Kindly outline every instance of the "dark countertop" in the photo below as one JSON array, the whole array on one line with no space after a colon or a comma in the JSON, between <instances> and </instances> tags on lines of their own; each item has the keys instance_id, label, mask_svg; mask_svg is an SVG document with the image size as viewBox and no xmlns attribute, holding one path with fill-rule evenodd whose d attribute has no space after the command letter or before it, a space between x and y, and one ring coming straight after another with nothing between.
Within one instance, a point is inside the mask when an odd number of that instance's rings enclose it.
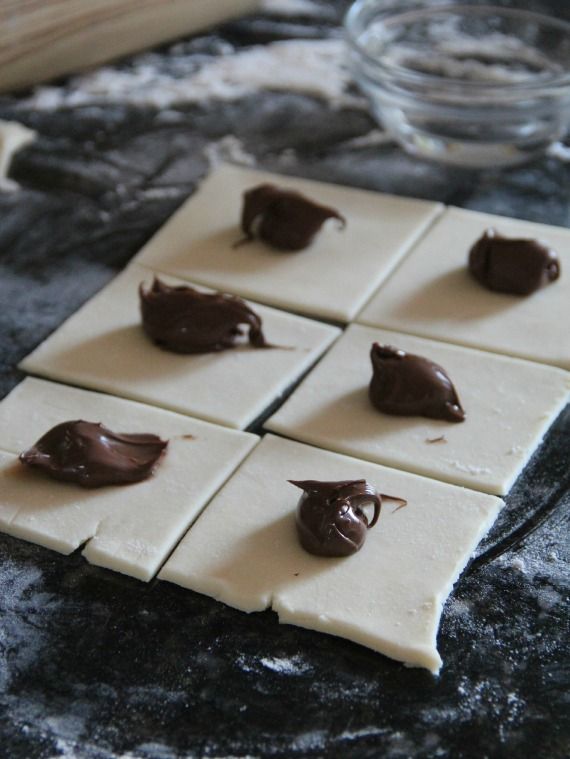
<instances>
[{"instance_id":1,"label":"dark countertop","mask_svg":"<svg viewBox=\"0 0 570 759\"><path fill-rule=\"evenodd\" d=\"M78 553L69 558L0 534L0 757L29 759L139 757L317 756L368 757L565 757L569 754L567 617L570 499L570 408L566 408L507 499L507 507L455 589L444 610L438 643L445 664L439 678L403 666L347 641L284 625L270 612L248 616L202 596L162 582L142 583L87 564ZM570 227L570 164L554 156L505 172L469 172L418 162L389 142L374 141L376 126L362 104L331 102L302 91L252 91L237 99L190 99L161 109L139 102L99 102L89 97L74 103L71 94L84 91L85 79L55 85L59 108L47 108L28 94L0 97L0 118L19 120L38 131L38 140L16 156L11 174L22 186L18 192L0 194L0 398L21 379L15 364L118 271L187 196L217 157L243 158L264 168L461 205L460 206ZM304 17L258 15L160 50L142 59L154 72L174 79L222 54L238 55L246 46L291 39L338 39L340 9L347 3L318 1ZM115 72L132 73L142 61L138 56L116 65ZM560 15L570 10L562 0L547 4Z\"/></svg>"}]
</instances>

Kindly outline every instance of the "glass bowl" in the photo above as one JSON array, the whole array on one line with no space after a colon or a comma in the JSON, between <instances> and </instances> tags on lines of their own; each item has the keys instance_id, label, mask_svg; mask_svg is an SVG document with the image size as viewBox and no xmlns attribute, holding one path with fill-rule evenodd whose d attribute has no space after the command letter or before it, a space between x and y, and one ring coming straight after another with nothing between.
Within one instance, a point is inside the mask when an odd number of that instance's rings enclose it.
<instances>
[{"instance_id":1,"label":"glass bowl","mask_svg":"<svg viewBox=\"0 0 570 759\"><path fill-rule=\"evenodd\" d=\"M555 18L504 5L487 5L444 0L359 0L351 6L345 21L351 68L356 81L369 98L374 112L387 131L411 154L452 164L480 168L513 165L533 159L567 132L570 116L570 24Z\"/></svg>"}]
</instances>

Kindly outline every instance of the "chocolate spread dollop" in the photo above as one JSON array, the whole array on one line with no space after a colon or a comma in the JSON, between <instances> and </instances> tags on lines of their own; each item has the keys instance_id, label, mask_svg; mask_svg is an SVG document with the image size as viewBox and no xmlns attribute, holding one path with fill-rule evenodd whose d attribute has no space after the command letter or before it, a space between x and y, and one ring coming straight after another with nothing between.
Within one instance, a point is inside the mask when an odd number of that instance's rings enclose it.
<instances>
[{"instance_id":1,"label":"chocolate spread dollop","mask_svg":"<svg viewBox=\"0 0 570 759\"><path fill-rule=\"evenodd\" d=\"M244 192L241 226L247 241L257 237L277 249L291 251L301 250L309 246L315 236L327 220L333 218L339 220L342 229L346 224L346 220L336 209L317 203L296 191L283 189L270 184L263 184Z\"/></svg>"},{"instance_id":2,"label":"chocolate spread dollop","mask_svg":"<svg viewBox=\"0 0 570 759\"><path fill-rule=\"evenodd\" d=\"M364 480L349 480L334 482L327 482L311 480L299 481L288 481L304 491L297 506L296 519L297 532L302 547L310 553L321 556L334 557L348 556L357 552L365 542L367 531L376 524L380 513L381 497L372 486ZM373 517L370 523L362 508L367 504L374 507Z\"/></svg>"},{"instance_id":3,"label":"chocolate spread dollop","mask_svg":"<svg viewBox=\"0 0 570 759\"><path fill-rule=\"evenodd\" d=\"M160 347L176 353L192 354L214 352L234 347L238 338L244 334L240 325L249 325L249 343L256 348L270 347L263 334L261 318L239 297L224 293L203 293L189 286L169 286L155 278L151 288L145 291L142 283L139 289L143 328L146 334Z\"/></svg>"},{"instance_id":4,"label":"chocolate spread dollop","mask_svg":"<svg viewBox=\"0 0 570 759\"><path fill-rule=\"evenodd\" d=\"M499 234L493 229L487 229L483 235L470 249L468 267L471 274L484 286L492 291L520 295L528 295L549 283L555 281L560 275L560 263L556 252L536 240L507 238Z\"/></svg>"},{"instance_id":5,"label":"chocolate spread dollop","mask_svg":"<svg viewBox=\"0 0 570 759\"><path fill-rule=\"evenodd\" d=\"M457 393L448 375L442 367L426 358L408 353L392 346L374 343L371 350L373 373L369 388L369 396L373 405L383 413L406 416L421 416L453 422L464 421L465 413L461 406Z\"/></svg>"},{"instance_id":6,"label":"chocolate spread dollop","mask_svg":"<svg viewBox=\"0 0 570 759\"><path fill-rule=\"evenodd\" d=\"M41 437L31 448L20 454L20 461L24 464L41 470L53 479L76 483L85 488L96 488L108 485L134 483L150 477L169 443L152 434L132 434L116 433L99 423L76 420L58 424Z\"/></svg>"}]
</instances>

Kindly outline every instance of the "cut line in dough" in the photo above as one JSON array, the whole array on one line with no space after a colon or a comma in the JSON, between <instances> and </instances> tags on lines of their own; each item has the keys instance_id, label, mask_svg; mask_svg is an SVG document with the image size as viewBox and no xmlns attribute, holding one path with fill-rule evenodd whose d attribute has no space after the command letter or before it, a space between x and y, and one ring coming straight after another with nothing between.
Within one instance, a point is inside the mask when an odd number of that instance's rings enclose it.
<instances>
[{"instance_id":1,"label":"cut line in dough","mask_svg":"<svg viewBox=\"0 0 570 759\"><path fill-rule=\"evenodd\" d=\"M292 311L339 322L350 321L442 210L442 204L421 200L411 199L226 165L216 169L189 199L137 255L136 262L176 276ZM308 248L294 253L279 252L258 240L236 248L233 244L244 236L239 226L243 192L261 183L268 183L299 191L315 201L334 208L347 219L347 226L341 232L334 220L326 224Z\"/></svg>"},{"instance_id":2,"label":"cut line in dough","mask_svg":"<svg viewBox=\"0 0 570 759\"><path fill-rule=\"evenodd\" d=\"M570 373L549 366L359 325L351 325L319 364L278 411L265 422L266 428L298 440L339 452L498 495L505 495L552 423L570 396ZM368 397L368 387L372 374L369 352L373 342L385 343L432 360L444 368L454 385L466 414L465 422L455 423L418 417L391 416L375 410ZM445 445L432 445L427 442L445 436Z\"/></svg>"},{"instance_id":3,"label":"cut line in dough","mask_svg":"<svg viewBox=\"0 0 570 759\"><path fill-rule=\"evenodd\" d=\"M154 273L145 267L131 265L78 311L20 364L22 368L31 373L129 398L238 429L247 427L309 368L340 333L338 328L254 304L249 304L262 317L264 333L269 342L284 348L256 349L246 344L226 351L197 355L182 355L159 349L144 333L140 318L138 289L140 282L151 283ZM168 284L188 284L164 275L158 275Z\"/></svg>"},{"instance_id":4,"label":"cut line in dough","mask_svg":"<svg viewBox=\"0 0 570 759\"><path fill-rule=\"evenodd\" d=\"M344 637L413 666L424 667L437 674L441 664L435 641L443 604L472 553L494 521L503 503L500 499L267 435L222 489L180 543L159 574L159 578L205 594L241 610L251 612L272 608L279 616L280 621ZM369 531L363 548L351 557L336 559L311 556L300 547L295 530L295 509L300 493L287 479L343 480L365 478L378 489L407 499L407 507L395 510L384 503L378 524Z\"/></svg>"},{"instance_id":5,"label":"cut line in dough","mask_svg":"<svg viewBox=\"0 0 570 759\"><path fill-rule=\"evenodd\" d=\"M212 496L259 440L257 436L228 429L129 401L35 379L27 378L0 403L0 531L67 554L86 544L83 554L89 562L147 581L153 577L191 523ZM117 432L154 433L170 441L165 455L151 478L135 484L86 490L74 484L58 482L20 464L16 455L29 447L56 424L80 418L103 423Z\"/></svg>"},{"instance_id":6,"label":"cut line in dough","mask_svg":"<svg viewBox=\"0 0 570 759\"><path fill-rule=\"evenodd\" d=\"M570 370L570 230L450 207L443 214L415 247L398 269L384 284L358 316L357 321L366 325L391 329L549 364ZM469 249L489 227L508 237L539 239L558 252L561 265L561 277L528 297L491 292L478 283L467 271Z\"/></svg>"}]
</instances>

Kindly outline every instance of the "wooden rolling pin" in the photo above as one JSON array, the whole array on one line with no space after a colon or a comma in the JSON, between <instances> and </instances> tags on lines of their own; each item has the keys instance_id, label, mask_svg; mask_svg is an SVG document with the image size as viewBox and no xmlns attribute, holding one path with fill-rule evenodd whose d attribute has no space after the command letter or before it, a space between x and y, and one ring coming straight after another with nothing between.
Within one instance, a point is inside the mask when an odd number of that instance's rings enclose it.
<instances>
[{"instance_id":1,"label":"wooden rolling pin","mask_svg":"<svg viewBox=\"0 0 570 759\"><path fill-rule=\"evenodd\" d=\"M260 0L0 0L0 92L14 90L98 64L195 31L219 22L254 10Z\"/></svg>"}]
</instances>

